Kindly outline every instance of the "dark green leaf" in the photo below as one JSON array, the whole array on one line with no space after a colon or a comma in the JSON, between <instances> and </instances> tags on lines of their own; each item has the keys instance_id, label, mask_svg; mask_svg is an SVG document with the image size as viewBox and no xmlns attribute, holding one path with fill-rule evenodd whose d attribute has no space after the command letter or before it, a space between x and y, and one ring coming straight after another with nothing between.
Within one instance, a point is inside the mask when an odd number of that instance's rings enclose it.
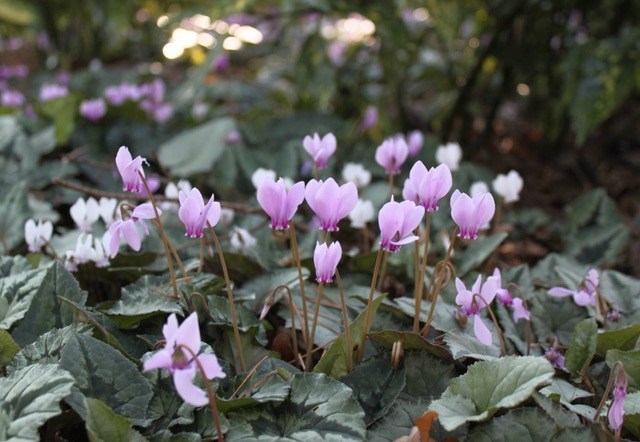
<instances>
[{"instance_id":1,"label":"dark green leaf","mask_svg":"<svg viewBox=\"0 0 640 442\"><path fill-rule=\"evenodd\" d=\"M7 366L11 362L15 355L19 352L20 348L14 341L9 333L1 329L0 330L0 368Z\"/></svg>"},{"instance_id":2,"label":"dark green leaf","mask_svg":"<svg viewBox=\"0 0 640 442\"><path fill-rule=\"evenodd\" d=\"M605 356L608 350L615 349L625 351L632 350L640 337L640 324L636 324L629 327L617 330L609 330L598 334L597 337L596 353L600 356Z\"/></svg>"},{"instance_id":3,"label":"dark green leaf","mask_svg":"<svg viewBox=\"0 0 640 442\"><path fill-rule=\"evenodd\" d=\"M565 355L565 366L574 373L581 370L587 366L595 354L596 350L597 336L597 324L594 318L590 318L582 321L576 325L570 346Z\"/></svg>"},{"instance_id":4,"label":"dark green leaf","mask_svg":"<svg viewBox=\"0 0 640 442\"><path fill-rule=\"evenodd\" d=\"M132 428L128 419L113 412L110 407L100 400L91 398L85 398L84 405L86 412L86 429L90 442L140 442L148 440Z\"/></svg>"}]
</instances>

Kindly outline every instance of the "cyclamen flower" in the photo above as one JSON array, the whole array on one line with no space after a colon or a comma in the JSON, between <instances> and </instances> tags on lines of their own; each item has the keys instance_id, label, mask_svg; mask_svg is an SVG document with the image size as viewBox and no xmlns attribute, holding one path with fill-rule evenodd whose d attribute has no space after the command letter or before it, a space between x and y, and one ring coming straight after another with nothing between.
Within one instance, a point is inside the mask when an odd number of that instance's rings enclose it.
<instances>
[{"instance_id":1,"label":"cyclamen flower","mask_svg":"<svg viewBox=\"0 0 640 442\"><path fill-rule=\"evenodd\" d=\"M565 366L565 359L560 351L553 347L549 347L545 352L544 356L551 364L555 368L559 369L563 371L568 372L568 370Z\"/></svg>"},{"instance_id":2,"label":"cyclamen flower","mask_svg":"<svg viewBox=\"0 0 640 442\"><path fill-rule=\"evenodd\" d=\"M365 224L373 220L375 215L374 211L374 207L372 202L367 200L358 199L358 200L354 208L348 216L350 221L353 228L364 228Z\"/></svg>"},{"instance_id":3,"label":"cyclamen flower","mask_svg":"<svg viewBox=\"0 0 640 442\"><path fill-rule=\"evenodd\" d=\"M436 154L436 161L441 164L446 164L451 171L455 171L459 169L459 164L462 157L462 149L458 143L446 143L448 144L438 147Z\"/></svg>"},{"instance_id":4,"label":"cyclamen flower","mask_svg":"<svg viewBox=\"0 0 640 442\"><path fill-rule=\"evenodd\" d=\"M98 202L93 197L89 197L86 201L82 198L80 198L70 207L70 214L75 223L82 232L90 232L94 223L100 218L100 210Z\"/></svg>"},{"instance_id":5,"label":"cyclamen flower","mask_svg":"<svg viewBox=\"0 0 640 442\"><path fill-rule=\"evenodd\" d=\"M495 212L495 202L492 195L488 193L476 196L472 198L456 189L451 197L451 216L460 229L459 237L470 239L476 239L478 231L491 220Z\"/></svg>"},{"instance_id":6,"label":"cyclamen flower","mask_svg":"<svg viewBox=\"0 0 640 442\"><path fill-rule=\"evenodd\" d=\"M93 236L82 234L78 237L75 250L66 252L65 268L70 271L73 272L77 271L78 267L77 266L96 259L96 252L93 246Z\"/></svg>"},{"instance_id":7,"label":"cyclamen flower","mask_svg":"<svg viewBox=\"0 0 640 442\"><path fill-rule=\"evenodd\" d=\"M375 159L378 164L384 168L387 174L392 175L400 173L400 168L407 158L409 152L408 147L403 137L393 137L385 140L376 150Z\"/></svg>"},{"instance_id":8,"label":"cyclamen flower","mask_svg":"<svg viewBox=\"0 0 640 442\"><path fill-rule=\"evenodd\" d=\"M36 224L34 220L30 219L25 223L24 230L25 228L25 240L28 246L29 252L35 253L40 252L43 247L50 241L53 231L53 224L49 221L40 221Z\"/></svg>"},{"instance_id":9,"label":"cyclamen flower","mask_svg":"<svg viewBox=\"0 0 640 442\"><path fill-rule=\"evenodd\" d=\"M424 141L424 137L421 131L415 130L408 134L406 138L408 149L408 153L410 157L414 157L418 155L423 146Z\"/></svg>"},{"instance_id":10,"label":"cyclamen flower","mask_svg":"<svg viewBox=\"0 0 640 442\"><path fill-rule=\"evenodd\" d=\"M288 228L288 223L292 219L305 196L305 186L303 182L299 182L295 184L287 191L284 181L281 177L276 183L271 177L265 177L258 187L257 196L257 200L264 211L270 216L271 220L270 227L276 230L283 230Z\"/></svg>"},{"instance_id":11,"label":"cyclamen flower","mask_svg":"<svg viewBox=\"0 0 640 442\"><path fill-rule=\"evenodd\" d=\"M495 277L488 277L485 283L482 285L482 277L480 274L471 289L472 290L468 290L462 280L456 278L455 284L458 293L455 300L456 304L460 307L461 312L467 316L472 316L474 320L474 333L480 342L487 346L492 345L492 337L491 333L482 320L480 314L481 310L490 305L495 298L498 287L498 283Z\"/></svg>"},{"instance_id":12,"label":"cyclamen flower","mask_svg":"<svg viewBox=\"0 0 640 442\"><path fill-rule=\"evenodd\" d=\"M94 122L98 121L106 114L107 110L105 102L101 97L96 99L88 100L83 101L80 105L79 111L82 116Z\"/></svg>"},{"instance_id":13,"label":"cyclamen flower","mask_svg":"<svg viewBox=\"0 0 640 442\"><path fill-rule=\"evenodd\" d=\"M200 192L197 188L193 188L188 195L181 191L179 194L180 208L178 212L178 216L185 226L186 230L185 236L192 238L199 238L203 236L203 230L208 224L212 227L216 225L220 219L221 209L220 203L214 201L214 195L211 196L206 205Z\"/></svg>"},{"instance_id":14,"label":"cyclamen flower","mask_svg":"<svg viewBox=\"0 0 640 442\"><path fill-rule=\"evenodd\" d=\"M495 192L503 198L505 203L511 203L519 200L519 195L523 187L523 179L517 171L511 170L507 175L499 174L492 184Z\"/></svg>"},{"instance_id":15,"label":"cyclamen flower","mask_svg":"<svg viewBox=\"0 0 640 442\"><path fill-rule=\"evenodd\" d=\"M409 177L405 182L402 195L404 199L414 201L415 203L424 207L426 211L438 211L438 201L447 194L451 188L452 184L452 176L447 164L442 164L434 168L427 169L421 161L417 161L411 169Z\"/></svg>"},{"instance_id":16,"label":"cyclamen flower","mask_svg":"<svg viewBox=\"0 0 640 442\"><path fill-rule=\"evenodd\" d=\"M265 178L268 178L275 182L276 178L276 172L272 170L263 168L260 167L253 172L251 179L252 183L257 190Z\"/></svg>"},{"instance_id":17,"label":"cyclamen flower","mask_svg":"<svg viewBox=\"0 0 640 442\"><path fill-rule=\"evenodd\" d=\"M19 107L24 105L26 101L25 97L21 92L12 90L6 90L2 92L2 95L0 100L0 104L4 107Z\"/></svg>"},{"instance_id":18,"label":"cyclamen flower","mask_svg":"<svg viewBox=\"0 0 640 442\"><path fill-rule=\"evenodd\" d=\"M548 294L555 297L561 297L572 296L575 303L580 306L585 306L590 305L595 306L595 298L599 282L599 275L596 269L590 269L583 281L581 283L577 290L573 291L562 287L554 287L549 290Z\"/></svg>"},{"instance_id":19,"label":"cyclamen flower","mask_svg":"<svg viewBox=\"0 0 640 442\"><path fill-rule=\"evenodd\" d=\"M530 320L530 313L525 306L523 300L519 298L513 298L508 289L502 288L502 282L500 269L495 268L492 276L497 280L498 288L496 293L496 297L499 302L506 307L512 307L514 322L518 322L521 319Z\"/></svg>"},{"instance_id":20,"label":"cyclamen flower","mask_svg":"<svg viewBox=\"0 0 640 442\"><path fill-rule=\"evenodd\" d=\"M305 136L303 140L303 146L305 150L312 158L317 169L323 169L327 167L328 160L334 153L337 146L337 142L335 136L331 133L326 134L322 139L317 133L314 133L313 137L309 136Z\"/></svg>"},{"instance_id":21,"label":"cyclamen flower","mask_svg":"<svg viewBox=\"0 0 640 442\"><path fill-rule=\"evenodd\" d=\"M62 97L67 96L69 92L67 87L62 85L54 84L44 84L41 89L39 98L41 102L48 101L53 99Z\"/></svg>"},{"instance_id":22,"label":"cyclamen flower","mask_svg":"<svg viewBox=\"0 0 640 442\"><path fill-rule=\"evenodd\" d=\"M141 236L136 226L136 222L140 224L144 233L148 235L149 231L147 226L144 220L155 218L155 213L151 203L143 203L133 210L129 219L115 221L109 228L108 232L111 236L109 248L111 258L115 257L119 250L121 235L134 251L139 251L141 246ZM158 214L162 214L159 208L158 210Z\"/></svg>"},{"instance_id":23,"label":"cyclamen flower","mask_svg":"<svg viewBox=\"0 0 640 442\"><path fill-rule=\"evenodd\" d=\"M257 240L250 232L245 229L236 226L235 225L230 233L230 245L232 250L236 252L245 252L253 248L257 245Z\"/></svg>"},{"instance_id":24,"label":"cyclamen flower","mask_svg":"<svg viewBox=\"0 0 640 442\"><path fill-rule=\"evenodd\" d=\"M380 245L382 249L391 252L396 252L403 245L417 241L419 239L413 232L421 222L425 209L411 201L395 202L393 199L381 208L378 217L378 221L381 234L381 240Z\"/></svg>"},{"instance_id":25,"label":"cyclamen flower","mask_svg":"<svg viewBox=\"0 0 640 442\"><path fill-rule=\"evenodd\" d=\"M361 133L366 131L378 123L378 110L376 106L370 105L366 109L363 115L363 119L358 129L359 132Z\"/></svg>"},{"instance_id":26,"label":"cyclamen flower","mask_svg":"<svg viewBox=\"0 0 640 442\"><path fill-rule=\"evenodd\" d=\"M621 367L618 373L613 392L613 396L614 398L609 409L608 416L609 426L618 436L622 427L624 418L624 401L627 395L627 377L623 369Z\"/></svg>"},{"instance_id":27,"label":"cyclamen flower","mask_svg":"<svg viewBox=\"0 0 640 442\"><path fill-rule=\"evenodd\" d=\"M316 271L316 282L327 283L332 282L339 262L342 255L342 249L339 242L334 242L329 246L325 243L321 244L317 242L314 252L314 264Z\"/></svg>"},{"instance_id":28,"label":"cyclamen flower","mask_svg":"<svg viewBox=\"0 0 640 442\"><path fill-rule=\"evenodd\" d=\"M153 194L161 187L161 179L157 176L149 176L145 178L147 186L146 186L145 187L141 180L141 190L137 191L138 195L145 197L149 197L149 192ZM149 191L147 191L147 187Z\"/></svg>"},{"instance_id":29,"label":"cyclamen flower","mask_svg":"<svg viewBox=\"0 0 640 442\"><path fill-rule=\"evenodd\" d=\"M312 180L307 183L305 197L307 202L313 211L318 216L320 223L320 229L328 231L339 231L338 223L352 211L356 205L358 200L358 194L356 186L351 181L340 186L331 178L325 181L319 180Z\"/></svg>"},{"instance_id":30,"label":"cyclamen flower","mask_svg":"<svg viewBox=\"0 0 640 442\"><path fill-rule=\"evenodd\" d=\"M342 173L342 178L346 181L352 182L359 188L366 187L370 183L371 179L371 172L365 169L363 165L358 163L347 163L344 167Z\"/></svg>"},{"instance_id":31,"label":"cyclamen flower","mask_svg":"<svg viewBox=\"0 0 640 442\"><path fill-rule=\"evenodd\" d=\"M138 101L142 95L138 86L133 84L125 83L107 87L104 91L104 97L109 104L116 106L120 106L126 101Z\"/></svg>"},{"instance_id":32,"label":"cyclamen flower","mask_svg":"<svg viewBox=\"0 0 640 442\"><path fill-rule=\"evenodd\" d=\"M145 175L142 166L143 162L146 162L146 159L140 156L133 159L127 147L123 146L119 148L115 161L117 168L123 181L123 190L137 193L141 192L144 188L140 174Z\"/></svg>"},{"instance_id":33,"label":"cyclamen flower","mask_svg":"<svg viewBox=\"0 0 640 442\"><path fill-rule=\"evenodd\" d=\"M204 406L209 402L205 391L194 385L194 379L198 370L198 361L202 368L207 379L222 378L226 376L214 354L199 354L201 343L197 313L194 312L178 326L177 318L175 314L170 315L162 331L166 343L163 349L159 350L144 362L143 370L147 371L159 368L165 368L171 373L178 395L187 403L196 407Z\"/></svg>"},{"instance_id":34,"label":"cyclamen flower","mask_svg":"<svg viewBox=\"0 0 640 442\"><path fill-rule=\"evenodd\" d=\"M101 197L98 203L99 203L98 212L100 217L103 221L108 228L114 221L119 218L119 214L116 214L117 200L113 198L109 198Z\"/></svg>"},{"instance_id":35,"label":"cyclamen flower","mask_svg":"<svg viewBox=\"0 0 640 442\"><path fill-rule=\"evenodd\" d=\"M108 231L104 233L101 239L95 238L94 243L95 256L93 260L96 266L100 268L109 266L111 234Z\"/></svg>"}]
</instances>

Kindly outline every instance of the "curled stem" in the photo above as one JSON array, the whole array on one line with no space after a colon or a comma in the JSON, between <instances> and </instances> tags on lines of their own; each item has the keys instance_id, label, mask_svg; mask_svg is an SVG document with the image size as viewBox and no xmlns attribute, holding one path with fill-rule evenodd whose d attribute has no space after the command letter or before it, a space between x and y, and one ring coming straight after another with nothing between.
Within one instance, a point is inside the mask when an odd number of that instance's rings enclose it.
<instances>
[{"instance_id":1,"label":"curled stem","mask_svg":"<svg viewBox=\"0 0 640 442\"><path fill-rule=\"evenodd\" d=\"M219 413L217 408L215 396L212 392L210 383L207 377L204 369L196 354L188 347L184 345L178 345L177 347L186 352L191 356L193 361L195 362L200 372L204 382L205 387L209 400L210 407L212 411L216 428L218 438L218 442L224 442L224 439Z\"/></svg>"},{"instance_id":2,"label":"curled stem","mask_svg":"<svg viewBox=\"0 0 640 442\"><path fill-rule=\"evenodd\" d=\"M440 272L443 275L439 278L434 279L435 284L433 293L431 297L431 305L426 324L420 332L420 334L425 334L429 332L430 325L434 318L435 308L439 294L450 268L448 264L449 264L450 257L457 237L458 227L456 226L452 232L451 237ZM434 269L434 274L436 273Z\"/></svg>"},{"instance_id":3,"label":"curled stem","mask_svg":"<svg viewBox=\"0 0 640 442\"><path fill-rule=\"evenodd\" d=\"M311 370L311 348L313 345L317 324L321 302L322 294L324 286L324 282L320 282L318 286L317 293L317 297L315 305L311 332L309 340L310 342L310 346L307 350L306 359L305 365Z\"/></svg>"},{"instance_id":4,"label":"curled stem","mask_svg":"<svg viewBox=\"0 0 640 442\"><path fill-rule=\"evenodd\" d=\"M370 328L372 320L372 309L373 301L377 280L379 274L381 261L384 254L384 249L380 248L377 253L370 289L367 305L365 313L364 325L361 338L360 345L358 349L359 357L359 361L362 361L364 354L364 349L366 342L366 338Z\"/></svg>"},{"instance_id":5,"label":"curled stem","mask_svg":"<svg viewBox=\"0 0 640 442\"><path fill-rule=\"evenodd\" d=\"M303 337L305 340L305 349L307 352L307 358L311 357L310 353L313 345L312 341L310 341L310 334L308 314L308 308L301 263L294 225L293 221L290 221L289 228L292 258L297 268L300 288L300 293L302 302L304 329ZM310 366L307 362L306 367Z\"/></svg>"},{"instance_id":6,"label":"curled stem","mask_svg":"<svg viewBox=\"0 0 640 442\"><path fill-rule=\"evenodd\" d=\"M417 283L414 287L415 295L414 304L415 302L415 312L413 328L414 333L418 333L419 329L422 297L424 286L424 279L426 274L430 237L430 228L431 212L427 212L425 224L425 240L423 254L423 258Z\"/></svg>"},{"instance_id":7,"label":"curled stem","mask_svg":"<svg viewBox=\"0 0 640 442\"><path fill-rule=\"evenodd\" d=\"M200 298L204 305L205 309L209 312L209 307L207 302L206 299L202 293L198 291L193 291L189 296L188 301L190 309L191 312L195 311L195 306L193 302L193 298L196 297Z\"/></svg>"},{"instance_id":8,"label":"curled stem","mask_svg":"<svg viewBox=\"0 0 640 442\"><path fill-rule=\"evenodd\" d=\"M233 327L235 341L239 357L241 368L243 372L247 370L246 364L244 358L244 354L241 342L237 316L235 308L235 302L227 267L220 243L214 229L209 222L207 222L208 230L213 240L222 267L229 303L229 305Z\"/></svg>"},{"instance_id":9,"label":"curled stem","mask_svg":"<svg viewBox=\"0 0 640 442\"><path fill-rule=\"evenodd\" d=\"M345 342L345 350L347 369L347 373L350 373L353 369L353 345L351 340L349 318L348 320L347 310L342 281L339 273L336 269L336 279L338 286L340 295L341 303L342 317L344 326Z\"/></svg>"}]
</instances>

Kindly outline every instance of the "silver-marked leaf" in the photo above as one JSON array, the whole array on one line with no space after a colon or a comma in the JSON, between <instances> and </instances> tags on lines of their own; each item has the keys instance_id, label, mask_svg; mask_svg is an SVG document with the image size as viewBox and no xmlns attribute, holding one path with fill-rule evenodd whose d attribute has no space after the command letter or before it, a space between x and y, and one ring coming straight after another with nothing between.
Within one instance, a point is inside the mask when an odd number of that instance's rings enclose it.
<instances>
[{"instance_id":1,"label":"silver-marked leaf","mask_svg":"<svg viewBox=\"0 0 640 442\"><path fill-rule=\"evenodd\" d=\"M529 398L538 386L550 380L554 374L554 369L545 358L529 356L509 356L493 361L481 361L471 365L465 374L452 380L449 386L440 399L433 402L430 409L438 413L440 422L446 430L452 430L468 422L477 422L487 420L500 409L514 407Z\"/></svg>"},{"instance_id":2,"label":"silver-marked leaf","mask_svg":"<svg viewBox=\"0 0 640 442\"><path fill-rule=\"evenodd\" d=\"M503 442L517 441L521 442L548 441L557 431L554 421L541 410L534 408L523 408L510 411L506 414L476 427L469 435L467 440L475 442Z\"/></svg>"},{"instance_id":3,"label":"silver-marked leaf","mask_svg":"<svg viewBox=\"0 0 640 442\"><path fill-rule=\"evenodd\" d=\"M38 364L18 370L5 378L0 378L0 431L0 440L25 441L39 440L38 430L48 419L61 413L60 401L71 392L74 381L73 377L66 371L53 364L43 365Z\"/></svg>"},{"instance_id":4,"label":"silver-marked leaf","mask_svg":"<svg viewBox=\"0 0 640 442\"><path fill-rule=\"evenodd\" d=\"M312 373L294 374L291 384L291 391L286 400L277 405L262 405L228 414L230 429L224 439L230 442L241 441L300 441L304 440L351 441L364 441L366 428L363 410L353 396L352 390L340 382L322 374Z\"/></svg>"}]
</instances>

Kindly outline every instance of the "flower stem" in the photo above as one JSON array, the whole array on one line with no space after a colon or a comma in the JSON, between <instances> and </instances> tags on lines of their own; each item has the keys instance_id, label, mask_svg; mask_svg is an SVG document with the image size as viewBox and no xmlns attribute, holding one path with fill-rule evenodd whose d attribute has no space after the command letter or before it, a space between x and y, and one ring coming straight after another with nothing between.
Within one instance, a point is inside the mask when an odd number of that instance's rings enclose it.
<instances>
[{"instance_id":1,"label":"flower stem","mask_svg":"<svg viewBox=\"0 0 640 442\"><path fill-rule=\"evenodd\" d=\"M434 291L431 298L431 305L427 321L420 334L425 335L429 331L430 325L434 318L435 308L440 290L443 283L445 279L445 273L439 278L434 279L435 284ZM457 237L458 227L456 226L452 232L451 239L444 258L443 264L441 268L443 272L447 272L449 268L447 265L450 259L451 254Z\"/></svg>"},{"instance_id":2,"label":"flower stem","mask_svg":"<svg viewBox=\"0 0 640 442\"><path fill-rule=\"evenodd\" d=\"M359 357L359 361L361 362L364 356L364 346L365 348L367 334L371 325L372 317L373 299L381 262L384 251L381 247L378 251L374 267L369 296L365 314L364 325L361 338L360 345L358 349Z\"/></svg>"},{"instance_id":3,"label":"flower stem","mask_svg":"<svg viewBox=\"0 0 640 442\"><path fill-rule=\"evenodd\" d=\"M168 239L164 231L160 218L158 209L152 193L146 180L144 175L139 171L138 173L146 190L149 200L153 208L155 217L155 224L161 237L164 246L167 263L171 281L174 297L173 295L174 300L179 298L175 273L171 256L170 246L168 244Z\"/></svg>"},{"instance_id":4,"label":"flower stem","mask_svg":"<svg viewBox=\"0 0 640 442\"><path fill-rule=\"evenodd\" d=\"M389 198L392 198L394 195L394 174L392 173L390 174L389 175Z\"/></svg>"},{"instance_id":5,"label":"flower stem","mask_svg":"<svg viewBox=\"0 0 640 442\"><path fill-rule=\"evenodd\" d=\"M350 326L348 316L342 281L338 270L336 270L336 280L338 285L340 296L341 301L342 317L344 326L345 342L345 351L347 367L347 373L350 373L353 369L353 345L351 340L350 331Z\"/></svg>"},{"instance_id":6,"label":"flower stem","mask_svg":"<svg viewBox=\"0 0 640 442\"><path fill-rule=\"evenodd\" d=\"M377 281L376 285L376 289L381 292L384 281L385 280L388 267L388 253L383 256L382 262L382 266L380 271L380 275Z\"/></svg>"},{"instance_id":7,"label":"flower stem","mask_svg":"<svg viewBox=\"0 0 640 442\"><path fill-rule=\"evenodd\" d=\"M307 350L306 359L305 365L311 370L311 348L313 345L317 324L321 302L322 294L324 286L324 282L320 282L318 286L317 292L317 296L315 304L314 313L311 332L310 339L310 346Z\"/></svg>"},{"instance_id":8,"label":"flower stem","mask_svg":"<svg viewBox=\"0 0 640 442\"><path fill-rule=\"evenodd\" d=\"M496 317L490 305L481 295L477 294L473 294L473 299L477 298L481 299L484 304L489 312L495 327L498 334L501 350L502 355L505 356L507 355L506 344L503 334Z\"/></svg>"},{"instance_id":9,"label":"flower stem","mask_svg":"<svg viewBox=\"0 0 640 442\"><path fill-rule=\"evenodd\" d=\"M241 368L243 372L247 370L238 325L238 321L235 306L235 302L227 267L220 243L214 229L208 221L207 223L208 229L215 245L221 264L226 286L227 296L228 294L229 305L233 327L235 341L239 357Z\"/></svg>"},{"instance_id":10,"label":"flower stem","mask_svg":"<svg viewBox=\"0 0 640 442\"><path fill-rule=\"evenodd\" d=\"M418 333L419 329L422 297L424 286L424 279L426 274L430 237L430 230L431 212L427 212L425 224L425 241L423 253L423 258L418 280L414 289L415 295L414 304L415 302L415 312L413 329L414 333Z\"/></svg>"},{"instance_id":11,"label":"flower stem","mask_svg":"<svg viewBox=\"0 0 640 442\"><path fill-rule=\"evenodd\" d=\"M504 198L500 196L498 199L497 205L495 213L493 228L493 233L497 232L500 226L502 215L504 203Z\"/></svg>"},{"instance_id":12,"label":"flower stem","mask_svg":"<svg viewBox=\"0 0 640 442\"><path fill-rule=\"evenodd\" d=\"M218 442L224 442L224 438L222 429L220 419L219 413L217 408L215 396L212 392L210 383L207 377L204 369L196 354L188 347L181 344L177 346L182 350L186 350L190 355L193 359L197 366L200 372L203 379L206 391L209 399L209 403L213 414L215 424L218 437Z\"/></svg>"},{"instance_id":13,"label":"flower stem","mask_svg":"<svg viewBox=\"0 0 640 442\"><path fill-rule=\"evenodd\" d=\"M614 381L617 376L616 369L620 370L624 369L623 363L619 360L617 360L612 367L607 386L600 402L594 414L593 420L597 421L599 417L601 411L611 390Z\"/></svg>"},{"instance_id":14,"label":"flower stem","mask_svg":"<svg viewBox=\"0 0 640 442\"><path fill-rule=\"evenodd\" d=\"M309 331L308 305L307 302L301 263L294 225L293 221L290 221L289 228L291 248L292 258L297 268L300 288L300 292L302 304L304 328L303 331L303 338L305 341L305 349L307 352L307 357L310 357L310 352L313 345L309 338L310 329Z\"/></svg>"}]
</instances>

